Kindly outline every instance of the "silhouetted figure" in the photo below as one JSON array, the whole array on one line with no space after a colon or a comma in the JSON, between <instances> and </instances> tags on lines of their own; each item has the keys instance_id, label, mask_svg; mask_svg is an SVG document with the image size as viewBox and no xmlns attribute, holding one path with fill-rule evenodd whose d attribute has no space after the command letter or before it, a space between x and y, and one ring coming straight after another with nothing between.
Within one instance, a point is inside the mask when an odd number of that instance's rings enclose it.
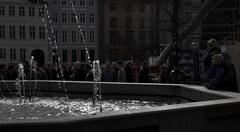
<instances>
[{"instance_id":1,"label":"silhouetted figure","mask_svg":"<svg viewBox=\"0 0 240 132\"><path fill-rule=\"evenodd\" d=\"M170 83L179 84L186 83L186 76L184 72L183 71L178 69L179 68L173 68L173 69L170 73L169 77L169 81Z\"/></svg>"},{"instance_id":2,"label":"silhouetted figure","mask_svg":"<svg viewBox=\"0 0 240 132\"><path fill-rule=\"evenodd\" d=\"M0 80L6 80L7 78L6 74L8 74L6 72L7 70L5 65L3 64L1 64L0 67Z\"/></svg>"},{"instance_id":3,"label":"silhouetted figure","mask_svg":"<svg viewBox=\"0 0 240 132\"><path fill-rule=\"evenodd\" d=\"M113 82L114 80L115 75L115 71L112 69L112 65L111 62L107 62L105 63L106 67L104 71L103 69L102 76L101 80L104 82Z\"/></svg>"},{"instance_id":4,"label":"silhouetted figure","mask_svg":"<svg viewBox=\"0 0 240 132\"><path fill-rule=\"evenodd\" d=\"M8 68L7 75L6 73L7 79L8 80L16 80L18 76L16 67L13 66L15 65L10 65Z\"/></svg>"},{"instance_id":5,"label":"silhouetted figure","mask_svg":"<svg viewBox=\"0 0 240 132\"><path fill-rule=\"evenodd\" d=\"M44 67L38 66L36 69L36 79L39 80L48 80L48 77L46 71L42 68Z\"/></svg>"},{"instance_id":6,"label":"silhouetted figure","mask_svg":"<svg viewBox=\"0 0 240 132\"><path fill-rule=\"evenodd\" d=\"M87 74L85 70L84 69L84 65L81 65L77 71L76 72L74 77L74 81L86 81L87 79L86 78Z\"/></svg>"},{"instance_id":7,"label":"silhouetted figure","mask_svg":"<svg viewBox=\"0 0 240 132\"><path fill-rule=\"evenodd\" d=\"M237 81L235 70L234 66L229 62L225 60L224 61L224 56L221 54L217 54L212 57L212 64L209 69L207 73L208 77L208 81L209 80L206 86L207 88L215 90L223 90L227 91L238 92Z\"/></svg>"},{"instance_id":8,"label":"silhouetted figure","mask_svg":"<svg viewBox=\"0 0 240 132\"><path fill-rule=\"evenodd\" d=\"M150 83L151 81L149 77L149 67L147 63L144 63L141 68L140 72L139 81L141 83Z\"/></svg>"},{"instance_id":9,"label":"silhouetted figure","mask_svg":"<svg viewBox=\"0 0 240 132\"><path fill-rule=\"evenodd\" d=\"M119 69L118 70L117 63L116 62L112 62L112 68L115 74L114 75L113 81L116 82L117 80L118 73Z\"/></svg>"},{"instance_id":10,"label":"silhouetted figure","mask_svg":"<svg viewBox=\"0 0 240 132\"><path fill-rule=\"evenodd\" d=\"M129 62L126 62L125 70L126 74L126 82L134 82L132 72L132 67L133 63L131 61L127 61Z\"/></svg>"},{"instance_id":11,"label":"silhouetted figure","mask_svg":"<svg viewBox=\"0 0 240 132\"><path fill-rule=\"evenodd\" d=\"M170 56L167 60L165 64L161 65L160 69L159 78L160 83L168 83L170 82L169 79L170 74L173 69L173 67L175 64L175 60L173 56Z\"/></svg>"},{"instance_id":12,"label":"silhouetted figure","mask_svg":"<svg viewBox=\"0 0 240 132\"><path fill-rule=\"evenodd\" d=\"M123 63L120 61L118 61L117 64L117 70L118 68L117 77L117 81L120 82L126 82L126 73L124 68L123 67Z\"/></svg>"}]
</instances>

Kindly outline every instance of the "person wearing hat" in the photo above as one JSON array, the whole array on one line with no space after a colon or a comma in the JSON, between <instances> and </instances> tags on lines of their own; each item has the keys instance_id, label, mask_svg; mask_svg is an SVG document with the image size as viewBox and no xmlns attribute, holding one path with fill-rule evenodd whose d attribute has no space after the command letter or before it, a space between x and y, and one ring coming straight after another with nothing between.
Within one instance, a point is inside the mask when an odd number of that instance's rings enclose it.
<instances>
[{"instance_id":1,"label":"person wearing hat","mask_svg":"<svg viewBox=\"0 0 240 132\"><path fill-rule=\"evenodd\" d=\"M204 65L206 72L211 65L212 63L212 57L217 54L221 54L222 52L220 48L216 39L210 39L207 43L207 55L204 60Z\"/></svg>"}]
</instances>

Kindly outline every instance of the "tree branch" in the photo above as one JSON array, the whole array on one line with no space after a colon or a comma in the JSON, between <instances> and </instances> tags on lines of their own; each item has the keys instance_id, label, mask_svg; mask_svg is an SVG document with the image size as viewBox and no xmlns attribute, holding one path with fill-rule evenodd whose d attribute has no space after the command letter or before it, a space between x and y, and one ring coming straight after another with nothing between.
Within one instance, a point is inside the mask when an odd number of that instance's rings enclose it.
<instances>
[{"instance_id":1,"label":"tree branch","mask_svg":"<svg viewBox=\"0 0 240 132\"><path fill-rule=\"evenodd\" d=\"M198 26L205 18L218 4L222 2L222 0L205 0L202 7L195 17L193 19L188 25L179 35L177 42L173 42L173 41L166 47L160 56L159 63L160 65L164 63L169 55L171 54L174 49L175 45L187 38L188 35L195 30Z\"/></svg>"}]
</instances>

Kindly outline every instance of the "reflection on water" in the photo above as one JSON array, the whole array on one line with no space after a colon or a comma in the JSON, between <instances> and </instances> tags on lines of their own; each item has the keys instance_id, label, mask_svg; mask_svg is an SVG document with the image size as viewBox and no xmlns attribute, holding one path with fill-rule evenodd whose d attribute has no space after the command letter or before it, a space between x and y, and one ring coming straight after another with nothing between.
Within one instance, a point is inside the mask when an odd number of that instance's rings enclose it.
<instances>
[{"instance_id":1,"label":"reflection on water","mask_svg":"<svg viewBox=\"0 0 240 132\"><path fill-rule=\"evenodd\" d=\"M34 98L34 103L29 102L26 98L25 104L19 105L19 100L11 98L4 98L0 100L0 122L4 121L15 120L26 120L47 119L55 119L65 117L77 117L82 115L95 114L100 111L98 107L92 107L92 98L86 99L70 99L66 100L65 98L52 98L43 97L39 98ZM102 103L103 112L127 110L130 111L145 108L155 107L167 105L184 103L187 101L177 98L171 98L167 100L148 101L144 100L119 100L121 99L113 100L103 100Z\"/></svg>"}]
</instances>

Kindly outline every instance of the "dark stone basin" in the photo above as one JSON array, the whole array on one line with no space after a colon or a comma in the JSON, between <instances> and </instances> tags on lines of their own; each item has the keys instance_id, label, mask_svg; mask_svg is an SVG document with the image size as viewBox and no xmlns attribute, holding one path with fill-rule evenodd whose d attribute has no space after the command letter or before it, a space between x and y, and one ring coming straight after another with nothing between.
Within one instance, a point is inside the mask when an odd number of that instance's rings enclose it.
<instances>
[{"instance_id":1,"label":"dark stone basin","mask_svg":"<svg viewBox=\"0 0 240 132\"><path fill-rule=\"evenodd\" d=\"M213 91L199 86L176 84L139 84L117 83L101 83L102 89L103 97L117 97L122 96L121 99L125 96L132 100L138 99L141 97L151 98L160 97L170 97L186 99L188 102L181 104L165 105L163 106L159 105L155 106L153 102L154 107L143 107L139 109L126 109L118 111L106 111L102 113L86 114L74 117L68 115L60 118L26 120L21 120L0 121L0 132L6 132L16 131L35 132L50 132L54 131L61 132L80 132L87 132L91 131L96 132L103 132L107 131L120 132L166 132L211 132L215 131L222 132L236 132L240 131L240 103L239 94L235 93L220 91ZM58 95L61 96L67 93L66 92L63 88L58 88L59 84L63 84L66 86L68 94L75 98L80 98L81 95L91 95L93 82L67 82L45 81L39 81L38 86L39 90L44 97L50 97ZM8 88L15 88L14 82L7 82ZM6 86L6 83L0 83L2 88ZM26 82L26 87L29 87L29 82ZM115 100L119 100L119 98L115 98Z\"/></svg>"}]
</instances>

